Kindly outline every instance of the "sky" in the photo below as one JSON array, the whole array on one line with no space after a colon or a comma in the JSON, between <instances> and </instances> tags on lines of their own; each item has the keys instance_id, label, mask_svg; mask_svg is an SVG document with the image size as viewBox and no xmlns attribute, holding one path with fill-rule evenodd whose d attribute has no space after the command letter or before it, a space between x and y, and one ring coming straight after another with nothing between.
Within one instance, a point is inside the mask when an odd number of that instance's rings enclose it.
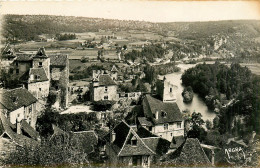
<instances>
[{"instance_id":1,"label":"sky","mask_svg":"<svg viewBox=\"0 0 260 168\"><path fill-rule=\"evenodd\" d=\"M127 20L136 20L156 22L165 22L188 21L204 21L227 20L243 20L247 19L254 20L260 20L260 1L216 1L218 0L207 1L203 0L199 1L153 1L143 0L139 1L113 0L13 0L15 1L0 0L0 14L44 14L51 15L74 16L78 16L93 17L114 19Z\"/></svg>"}]
</instances>

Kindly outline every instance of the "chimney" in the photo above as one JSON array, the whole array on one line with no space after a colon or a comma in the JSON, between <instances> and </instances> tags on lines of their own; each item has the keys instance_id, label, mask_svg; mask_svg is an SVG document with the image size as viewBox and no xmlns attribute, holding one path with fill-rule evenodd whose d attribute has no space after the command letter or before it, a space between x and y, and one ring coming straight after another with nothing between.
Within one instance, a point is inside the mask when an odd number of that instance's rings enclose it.
<instances>
[{"instance_id":1,"label":"chimney","mask_svg":"<svg viewBox=\"0 0 260 168\"><path fill-rule=\"evenodd\" d=\"M214 166L215 158L215 153L213 148L212 152L212 156L211 160L212 166Z\"/></svg>"},{"instance_id":2,"label":"chimney","mask_svg":"<svg viewBox=\"0 0 260 168\"><path fill-rule=\"evenodd\" d=\"M156 111L155 119L157 120L159 117L159 111Z\"/></svg>"},{"instance_id":3,"label":"chimney","mask_svg":"<svg viewBox=\"0 0 260 168\"><path fill-rule=\"evenodd\" d=\"M115 141L116 137L116 133L113 131L112 130L111 137L111 143L113 143Z\"/></svg>"},{"instance_id":4,"label":"chimney","mask_svg":"<svg viewBox=\"0 0 260 168\"><path fill-rule=\"evenodd\" d=\"M16 126L17 134L21 134L22 133L21 126L21 121L18 120L18 117L16 120Z\"/></svg>"},{"instance_id":5,"label":"chimney","mask_svg":"<svg viewBox=\"0 0 260 168\"><path fill-rule=\"evenodd\" d=\"M34 75L32 73L30 76L30 80L34 80Z\"/></svg>"}]
</instances>

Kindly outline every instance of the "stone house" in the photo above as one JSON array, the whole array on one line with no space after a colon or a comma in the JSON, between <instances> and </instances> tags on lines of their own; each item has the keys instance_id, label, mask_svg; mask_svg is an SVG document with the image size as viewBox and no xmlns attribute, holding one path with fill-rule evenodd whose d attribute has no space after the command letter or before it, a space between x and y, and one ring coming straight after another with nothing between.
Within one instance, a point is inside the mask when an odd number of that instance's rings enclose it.
<instances>
[{"instance_id":1,"label":"stone house","mask_svg":"<svg viewBox=\"0 0 260 168\"><path fill-rule=\"evenodd\" d=\"M137 124L142 126L153 133L171 142L173 138L173 137L184 136L184 120L182 116L182 114L177 104L175 103L164 103L164 102L149 95L146 95L142 102L142 106L143 116L141 116L137 117Z\"/></svg>"},{"instance_id":2,"label":"stone house","mask_svg":"<svg viewBox=\"0 0 260 168\"><path fill-rule=\"evenodd\" d=\"M21 121L22 120L26 120L31 127L35 129L35 126L37 118L37 105L36 107L37 100L29 91L24 88L17 88L15 89L10 90L2 89L0 92L1 93L0 108L1 112L9 119L12 124L16 124L16 123Z\"/></svg>"},{"instance_id":3,"label":"stone house","mask_svg":"<svg viewBox=\"0 0 260 168\"><path fill-rule=\"evenodd\" d=\"M11 153L17 149L17 147L26 147L33 148L37 146L40 142L40 138L39 133L34 130L25 120L22 120L14 124L11 123L1 111L0 114L0 160L5 159L9 157Z\"/></svg>"},{"instance_id":4,"label":"stone house","mask_svg":"<svg viewBox=\"0 0 260 168\"><path fill-rule=\"evenodd\" d=\"M112 72L113 73L106 72L102 70L97 70L99 71L93 71L93 78L91 83L90 88L91 101L109 100L113 101L117 101L118 99L117 89L118 87L116 83L112 78L117 79L117 75ZM113 71L113 68L112 69Z\"/></svg>"},{"instance_id":5,"label":"stone house","mask_svg":"<svg viewBox=\"0 0 260 168\"><path fill-rule=\"evenodd\" d=\"M107 135L104 138L106 142L105 149L108 156L107 166L114 166L131 167L135 166L140 167L149 167L158 161L160 157L167 152L170 144L168 141L161 138L151 133L145 129L141 127L137 129L137 127L128 125L125 121L122 121Z\"/></svg>"}]
</instances>

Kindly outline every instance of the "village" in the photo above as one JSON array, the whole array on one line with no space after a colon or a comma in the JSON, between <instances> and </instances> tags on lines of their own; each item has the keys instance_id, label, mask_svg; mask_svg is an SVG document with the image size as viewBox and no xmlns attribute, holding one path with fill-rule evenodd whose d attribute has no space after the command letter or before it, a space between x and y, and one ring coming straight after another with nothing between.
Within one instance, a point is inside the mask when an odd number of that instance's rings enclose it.
<instances>
[{"instance_id":1,"label":"village","mask_svg":"<svg viewBox=\"0 0 260 168\"><path fill-rule=\"evenodd\" d=\"M254 113L250 113L253 105L248 103L246 94L240 94L238 87L253 95L256 88L253 84L260 84L257 80L251 83L244 83L259 77L259 64L244 58L236 57L236 53L226 49L232 38L218 33L207 38L213 41L211 45L203 42L197 44L195 40L177 39L175 33L169 31L166 36L156 32L135 29L123 30L118 29L112 30L99 28L96 32L63 32L56 34L42 34L33 40L21 41L17 38L11 38L2 46L0 68L1 72L0 95L0 165L36 166L101 167L197 167L234 166L259 166L259 140L258 127L252 124L245 128L247 123L258 122L251 119L259 117ZM229 82L222 82L225 76L231 77ZM251 102L258 102L254 96ZM255 52L259 52L259 47L255 47ZM231 69L240 73L232 73ZM243 35L235 34L236 38ZM239 64L232 64L238 60Z\"/></svg>"}]
</instances>

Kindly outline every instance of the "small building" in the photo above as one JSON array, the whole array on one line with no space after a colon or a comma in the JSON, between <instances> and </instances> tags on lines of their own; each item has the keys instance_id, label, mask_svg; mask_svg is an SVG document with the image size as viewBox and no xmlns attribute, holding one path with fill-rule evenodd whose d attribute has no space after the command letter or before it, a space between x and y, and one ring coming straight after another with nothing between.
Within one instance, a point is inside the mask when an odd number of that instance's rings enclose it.
<instances>
[{"instance_id":1,"label":"small building","mask_svg":"<svg viewBox=\"0 0 260 168\"><path fill-rule=\"evenodd\" d=\"M113 79L117 80L117 71L115 67L113 67L111 72L102 70L93 70L92 80L90 86L90 92L91 98L90 96L91 101L109 100L113 101L117 101L118 99L117 88L118 88L117 84Z\"/></svg>"},{"instance_id":2,"label":"small building","mask_svg":"<svg viewBox=\"0 0 260 168\"><path fill-rule=\"evenodd\" d=\"M37 118L37 108L36 106L37 100L29 91L24 88L17 88L15 89L10 90L2 89L0 92L1 93L0 108L1 112L9 119L12 124L16 124L16 123L21 121L22 120L26 120L29 125L35 129L35 126Z\"/></svg>"},{"instance_id":3,"label":"small building","mask_svg":"<svg viewBox=\"0 0 260 168\"><path fill-rule=\"evenodd\" d=\"M107 135L104 138L106 142L105 149L108 156L107 166L120 166L125 167L129 166L148 167L157 162L158 162L159 158L167 152L170 144L168 141L150 133L150 132L145 129L141 127L137 129L137 127L128 125L125 121L122 121Z\"/></svg>"}]
</instances>

